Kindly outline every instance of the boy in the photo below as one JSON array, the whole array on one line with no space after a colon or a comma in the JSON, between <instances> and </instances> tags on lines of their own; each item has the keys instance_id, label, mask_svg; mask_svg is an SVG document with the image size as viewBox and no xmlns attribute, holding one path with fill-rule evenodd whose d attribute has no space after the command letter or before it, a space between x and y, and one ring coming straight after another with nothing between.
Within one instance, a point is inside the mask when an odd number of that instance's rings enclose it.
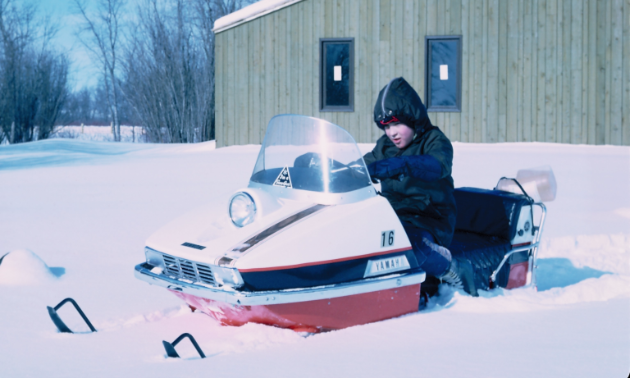
<instances>
[{"instance_id":1,"label":"boy","mask_svg":"<svg viewBox=\"0 0 630 378\"><path fill-rule=\"evenodd\" d=\"M364 156L371 177L380 180L382 195L388 200L399 217L410 240L419 265L428 274L464 290L473 295L477 296L472 277L472 268L469 262L454 260L446 246L451 244L456 218L456 207L453 195L454 185L451 175L453 154L453 148L448 138L436 127L431 124L426 109L415 90L402 77L394 79L380 91L374 110L374 120L379 128L385 130L385 135L378 140L374 149Z\"/></svg>"}]
</instances>

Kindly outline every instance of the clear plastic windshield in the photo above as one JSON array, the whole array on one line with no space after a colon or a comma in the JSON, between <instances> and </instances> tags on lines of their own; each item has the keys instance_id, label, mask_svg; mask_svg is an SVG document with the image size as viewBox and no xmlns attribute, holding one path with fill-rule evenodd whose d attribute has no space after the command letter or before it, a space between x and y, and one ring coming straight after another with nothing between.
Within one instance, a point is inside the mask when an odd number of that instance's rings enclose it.
<instances>
[{"instance_id":1,"label":"clear plastic windshield","mask_svg":"<svg viewBox=\"0 0 630 378\"><path fill-rule=\"evenodd\" d=\"M340 127L320 119L296 115L278 115L270 121L253 173L250 180L255 183L276 187L324 193L346 193L371 186L371 182L359 149L351 135Z\"/></svg>"}]
</instances>

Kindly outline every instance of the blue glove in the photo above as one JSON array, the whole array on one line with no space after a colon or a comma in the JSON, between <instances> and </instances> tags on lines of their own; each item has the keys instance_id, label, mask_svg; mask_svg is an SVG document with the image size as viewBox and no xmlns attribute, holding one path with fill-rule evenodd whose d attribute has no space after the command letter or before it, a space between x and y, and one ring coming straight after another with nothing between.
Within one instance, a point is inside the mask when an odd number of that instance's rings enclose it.
<instances>
[{"instance_id":1,"label":"blue glove","mask_svg":"<svg viewBox=\"0 0 630 378\"><path fill-rule=\"evenodd\" d=\"M368 165L368 171L371 177L381 180L397 178L401 179L405 176L409 176L423 180L428 182L438 180L442 174L442 167L438 160L432 156L428 155L415 155L411 156L405 156L388 158L374 162Z\"/></svg>"},{"instance_id":2,"label":"blue glove","mask_svg":"<svg viewBox=\"0 0 630 378\"><path fill-rule=\"evenodd\" d=\"M399 157L393 157L374 162L368 165L368 172L372 178L376 178L380 180L391 178L395 178L402 174L406 174L408 169L406 163L404 159Z\"/></svg>"}]
</instances>

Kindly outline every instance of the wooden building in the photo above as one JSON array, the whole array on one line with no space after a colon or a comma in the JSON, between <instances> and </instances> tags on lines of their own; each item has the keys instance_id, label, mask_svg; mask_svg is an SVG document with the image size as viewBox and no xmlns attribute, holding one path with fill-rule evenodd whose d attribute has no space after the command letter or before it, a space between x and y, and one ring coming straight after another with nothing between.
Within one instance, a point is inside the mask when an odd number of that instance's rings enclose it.
<instances>
[{"instance_id":1,"label":"wooden building","mask_svg":"<svg viewBox=\"0 0 630 378\"><path fill-rule=\"evenodd\" d=\"M441 128L452 141L491 143L529 141L587 144L630 145L630 0L264 0L216 21L216 146L261 143L268 122L275 115L283 113L303 114L328 120L348 130L358 142L374 142L382 133L372 121L373 106L380 89L394 77L403 76L418 92L425 104L430 96L429 80L455 79L459 103L446 108L434 107L429 113L432 123ZM343 80L350 79L351 106L334 108L322 103L323 89L341 79L341 64L334 69L334 80L326 84L323 72L334 67L326 68L322 56L325 42L351 41L350 77L343 71ZM454 71L426 72L436 62L426 55L432 36L449 37L458 42L458 66Z\"/></svg>"}]
</instances>

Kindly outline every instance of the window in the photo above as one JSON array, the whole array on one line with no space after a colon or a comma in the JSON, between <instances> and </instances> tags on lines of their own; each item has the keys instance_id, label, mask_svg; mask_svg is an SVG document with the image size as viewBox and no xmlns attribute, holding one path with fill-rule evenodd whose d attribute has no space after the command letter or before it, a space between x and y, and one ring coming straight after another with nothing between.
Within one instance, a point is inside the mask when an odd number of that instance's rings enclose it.
<instances>
[{"instance_id":1,"label":"window","mask_svg":"<svg viewBox=\"0 0 630 378\"><path fill-rule=\"evenodd\" d=\"M461 112L461 36L427 36L425 46L426 66L425 81L425 99L428 111L439 112Z\"/></svg>"},{"instance_id":2,"label":"window","mask_svg":"<svg viewBox=\"0 0 630 378\"><path fill-rule=\"evenodd\" d=\"M353 84L354 80L354 38L337 38L333 39L320 39L320 111L332 112L337 111L346 111L350 112L354 111L354 97L353 92L354 88Z\"/></svg>"}]
</instances>

